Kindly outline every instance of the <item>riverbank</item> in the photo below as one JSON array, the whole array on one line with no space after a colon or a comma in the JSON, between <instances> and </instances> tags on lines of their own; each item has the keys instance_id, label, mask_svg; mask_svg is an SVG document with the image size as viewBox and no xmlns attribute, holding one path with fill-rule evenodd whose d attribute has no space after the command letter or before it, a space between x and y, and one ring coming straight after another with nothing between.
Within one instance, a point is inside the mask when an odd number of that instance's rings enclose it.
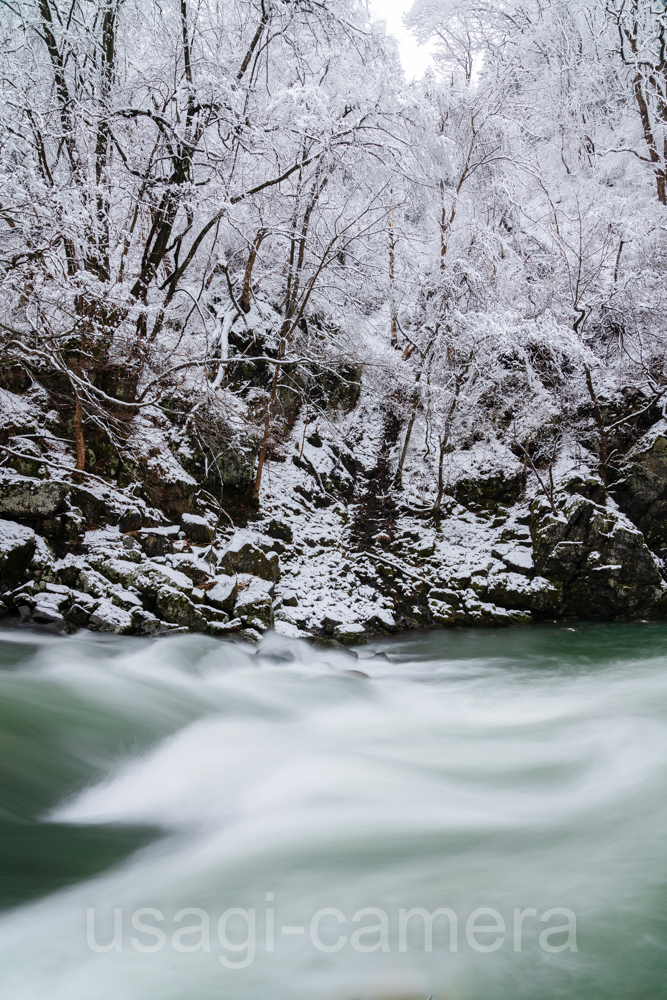
<instances>
[{"instance_id":1,"label":"riverbank","mask_svg":"<svg viewBox=\"0 0 667 1000\"><path fill-rule=\"evenodd\" d=\"M272 464L259 505L235 509L236 523L211 493L193 489L181 514L152 506L139 482L124 489L62 469L58 477L27 477L5 469L0 480L0 613L18 620L49 624L67 631L83 628L112 634L149 635L195 632L256 642L269 627L289 638L313 637L331 644L357 644L372 636L425 627L508 625L569 618L612 620L661 618L667 614L667 589L660 537L654 544L619 505L620 487L608 488L590 471L564 468L549 495L533 477L512 501L498 486L499 475L477 479L476 501L458 502L455 489L443 499L438 517L424 517L414 506L414 487L377 495L376 509L368 512L367 493L379 487L363 480L348 498L312 489L325 472L296 459Z\"/></svg>"}]
</instances>

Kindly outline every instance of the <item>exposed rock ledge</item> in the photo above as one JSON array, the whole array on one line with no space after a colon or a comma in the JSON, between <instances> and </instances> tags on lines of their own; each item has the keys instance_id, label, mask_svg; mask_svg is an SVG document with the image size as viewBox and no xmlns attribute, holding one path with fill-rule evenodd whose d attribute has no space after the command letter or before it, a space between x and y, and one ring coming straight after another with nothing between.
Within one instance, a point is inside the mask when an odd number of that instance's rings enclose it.
<instances>
[{"instance_id":1,"label":"exposed rock ledge","mask_svg":"<svg viewBox=\"0 0 667 1000\"><path fill-rule=\"evenodd\" d=\"M256 641L267 627L293 637L314 636L331 645L364 643L368 634L418 627L515 624L556 617L637 619L667 615L667 593L662 560L648 548L642 532L623 514L598 478L571 477L550 501L541 494L510 507L472 513L451 500L448 513L438 528L410 520L388 548L351 552L342 504L318 512L317 531L325 531L317 546L299 537L287 521L265 517L238 531L226 528L215 500L203 490L196 499L196 508L174 524L135 493L57 480L34 479L8 473L0 482L0 614L68 630L82 628L111 633L154 636L189 631Z\"/></svg>"}]
</instances>

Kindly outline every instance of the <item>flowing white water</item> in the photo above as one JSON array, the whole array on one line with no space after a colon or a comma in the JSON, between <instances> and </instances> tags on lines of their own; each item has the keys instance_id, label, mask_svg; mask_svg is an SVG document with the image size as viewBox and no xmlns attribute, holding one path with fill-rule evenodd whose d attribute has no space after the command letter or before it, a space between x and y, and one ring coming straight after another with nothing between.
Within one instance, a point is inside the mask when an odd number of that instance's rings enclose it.
<instances>
[{"instance_id":1,"label":"flowing white water","mask_svg":"<svg viewBox=\"0 0 667 1000\"><path fill-rule=\"evenodd\" d=\"M383 998L633 1000L667 997L667 857L667 627L613 625L435 633L375 644L356 664L340 654L270 637L255 651L193 636L161 641L36 638L5 632L0 654L9 666L0 675L0 773L11 823L27 823L31 807L44 831L153 829L147 844L99 874L5 911L0 920L0 965L3 1000L267 1000L355 1000ZM424 920L413 916L401 941L399 909L448 907L457 918L455 940L444 915L434 920L432 952L425 949ZM121 911L118 950L92 950L113 940L113 911ZM246 912L228 916L220 944L217 921L232 907ZM62 841L56 868L80 842ZM175 937L180 928L208 921L210 928ZM520 933L515 938L515 910L526 910ZM340 912L323 914L311 937L311 920L323 908ZM370 680L342 673L355 666L371 675ZM86 911L93 911L94 935L87 938ZM545 929L570 925L568 929L539 940ZM382 648L390 659L369 658Z\"/></svg>"}]
</instances>

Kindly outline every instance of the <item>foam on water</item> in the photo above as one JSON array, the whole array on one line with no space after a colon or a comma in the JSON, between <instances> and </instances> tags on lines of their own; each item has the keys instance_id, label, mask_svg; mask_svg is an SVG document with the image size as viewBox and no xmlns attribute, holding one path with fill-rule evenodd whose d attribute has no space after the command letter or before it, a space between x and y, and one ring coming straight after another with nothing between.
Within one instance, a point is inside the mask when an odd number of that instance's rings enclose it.
<instances>
[{"instance_id":1,"label":"foam on water","mask_svg":"<svg viewBox=\"0 0 667 1000\"><path fill-rule=\"evenodd\" d=\"M348 657L272 636L255 651L193 636L161 641L35 640L12 670L0 674L0 697L34 709L33 723L57 726L51 749L82 761L89 777L66 781L41 818L62 827L141 824L163 830L151 844L97 876L11 910L0 919L0 963L6 1000L266 1000L343 1000L398 997L486 1000L565 997L575 1000L667 998L664 837L667 823L667 627L609 626L567 632L560 626L480 634L442 633L377 643L358 664L372 679L347 675ZM425 951L423 933L412 933L399 951L398 910L451 907L459 918L458 951L451 952L446 921L435 925L433 952ZM216 921L231 907L256 910L257 951L244 968L226 967L249 955L220 945ZM502 945L491 953L474 949L465 938L465 920L479 906L498 910L507 926ZM552 908L570 909L577 919L577 950L545 951L538 943L542 914ZM210 949L181 953L172 946L176 912L193 907L210 916ZM156 941L130 924L139 908L158 909L168 942L156 952L138 950L131 941ZM362 939L379 950L361 951L350 943L354 930L379 918L351 919L362 907L384 910L390 926L384 949L378 932ZM123 910L122 950L96 954L86 942L86 910L95 910L97 941L111 941L113 910ZM340 951L320 951L309 938L310 919L322 907L339 909L348 922L329 916L322 921L322 943L348 936ZM521 952L514 951L512 922L515 908L537 910L525 920ZM275 950L266 948L266 909L275 910ZM244 941L244 917L229 923L229 941ZM369 658L377 647L386 650L391 662ZM304 934L281 934L283 926L304 926Z\"/></svg>"}]
</instances>

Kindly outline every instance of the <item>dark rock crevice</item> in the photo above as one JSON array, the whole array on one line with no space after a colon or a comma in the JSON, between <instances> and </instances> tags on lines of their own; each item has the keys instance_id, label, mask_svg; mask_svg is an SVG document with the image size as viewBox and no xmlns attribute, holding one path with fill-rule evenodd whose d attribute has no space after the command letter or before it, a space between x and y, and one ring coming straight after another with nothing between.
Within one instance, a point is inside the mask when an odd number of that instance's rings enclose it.
<instances>
[{"instance_id":1,"label":"dark rock crevice","mask_svg":"<svg viewBox=\"0 0 667 1000\"><path fill-rule=\"evenodd\" d=\"M392 493L394 470L391 460L397 443L401 428L401 421L392 411L385 415L381 444L378 453L377 466L364 475L367 483L355 505L355 513L351 531L352 545L360 550L369 550L378 544L387 545L393 540L396 521L396 503ZM358 488L362 485L358 479Z\"/></svg>"}]
</instances>

